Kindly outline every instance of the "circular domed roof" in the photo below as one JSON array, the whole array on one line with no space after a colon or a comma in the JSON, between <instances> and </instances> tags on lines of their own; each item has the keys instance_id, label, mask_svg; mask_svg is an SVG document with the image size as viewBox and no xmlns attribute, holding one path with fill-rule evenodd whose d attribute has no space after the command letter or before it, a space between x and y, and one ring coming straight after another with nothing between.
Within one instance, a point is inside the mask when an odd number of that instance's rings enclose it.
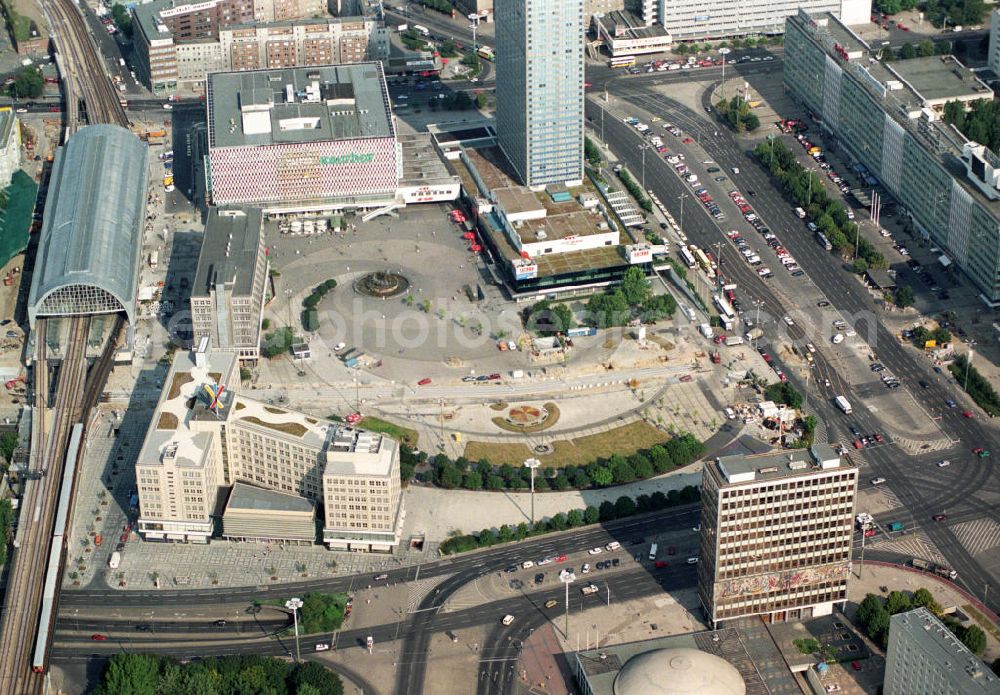
<instances>
[{"instance_id":1,"label":"circular domed roof","mask_svg":"<svg viewBox=\"0 0 1000 695\"><path fill-rule=\"evenodd\" d=\"M698 649L677 648L655 650L637 655L628 660L616 678L614 684L614 695L746 695L745 683L735 667L723 659Z\"/></svg>"}]
</instances>

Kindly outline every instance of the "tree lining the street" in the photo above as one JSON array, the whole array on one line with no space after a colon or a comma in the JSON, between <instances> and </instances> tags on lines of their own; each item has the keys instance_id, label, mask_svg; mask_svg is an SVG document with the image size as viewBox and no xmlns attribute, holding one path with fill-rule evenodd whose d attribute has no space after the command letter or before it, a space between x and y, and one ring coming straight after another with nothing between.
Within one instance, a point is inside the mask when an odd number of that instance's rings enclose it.
<instances>
[{"instance_id":1,"label":"tree lining the street","mask_svg":"<svg viewBox=\"0 0 1000 695\"><path fill-rule=\"evenodd\" d=\"M524 521L516 526L505 524L496 529L484 529L477 533L465 534L458 531L442 543L439 549L442 554L448 555L493 546L499 543L523 540L527 538L601 522L602 523L625 518L638 514L661 510L696 501L701 497L697 486L688 486L679 490L671 490L665 494L659 491L647 495L643 494L636 497L620 496L613 502L607 499L598 506L591 505L583 509L574 509L567 513L561 512L539 521L532 527Z\"/></svg>"},{"instance_id":2,"label":"tree lining the street","mask_svg":"<svg viewBox=\"0 0 1000 695\"><path fill-rule=\"evenodd\" d=\"M797 160L794 153L780 140L769 138L767 142L759 143L753 151L756 158L778 182L784 195L794 204L804 209L807 216L827 238L838 253L843 256L852 255L857 244L857 258L864 260L867 265L866 269L884 269L888 267L888 262L872 243L859 234L857 225L848 218L847 210L842 202L829 196L823 186L821 178L801 165Z\"/></svg>"},{"instance_id":3,"label":"tree lining the street","mask_svg":"<svg viewBox=\"0 0 1000 695\"><path fill-rule=\"evenodd\" d=\"M112 656L104 670L101 682L95 690L96 695L250 695L343 695L343 683L339 675L315 662L293 664L279 658L249 654L207 658L182 664L174 658L145 653L121 652Z\"/></svg>"}]
</instances>

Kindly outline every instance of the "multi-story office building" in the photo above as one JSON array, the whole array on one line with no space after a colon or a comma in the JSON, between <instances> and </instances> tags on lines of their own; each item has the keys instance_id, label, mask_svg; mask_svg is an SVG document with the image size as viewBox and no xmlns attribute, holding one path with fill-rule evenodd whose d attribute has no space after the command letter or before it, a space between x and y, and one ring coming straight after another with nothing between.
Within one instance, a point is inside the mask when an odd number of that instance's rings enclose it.
<instances>
[{"instance_id":1,"label":"multi-story office building","mask_svg":"<svg viewBox=\"0 0 1000 695\"><path fill-rule=\"evenodd\" d=\"M780 0L776 2L757 0L734 2L715 0L707 3L700 0L659 0L657 5L658 21L670 34L675 41L697 41L764 34L779 34L783 31L786 18L794 15L801 9L814 13L829 12L840 18L847 24L859 24L870 22L871 0Z\"/></svg>"},{"instance_id":2,"label":"multi-story office building","mask_svg":"<svg viewBox=\"0 0 1000 695\"><path fill-rule=\"evenodd\" d=\"M327 210L345 206L370 207L391 204L395 199L400 167L400 157L384 74L380 62L211 74L208 79L207 118L209 135L208 178L215 205L261 205L266 212Z\"/></svg>"},{"instance_id":3,"label":"multi-story office building","mask_svg":"<svg viewBox=\"0 0 1000 695\"><path fill-rule=\"evenodd\" d=\"M324 452L323 482L325 518L324 529L324 542L332 549L347 549L356 544L384 547L397 543L401 509L401 487L397 443L379 434L342 427L331 436Z\"/></svg>"},{"instance_id":4,"label":"multi-story office building","mask_svg":"<svg viewBox=\"0 0 1000 695\"><path fill-rule=\"evenodd\" d=\"M182 25L167 0L149 3L134 8L137 71L155 93L169 93L179 90L203 91L207 74L214 72L361 62L386 57L388 50L387 32L373 17L318 17L322 12L307 12L311 5L305 4L290 15L288 10L269 20L246 16L244 11L220 16L218 10L222 5L214 5L209 18L200 24L193 21L198 13L188 12L178 16L186 19ZM184 5L179 9L187 9L201 5Z\"/></svg>"},{"instance_id":5,"label":"multi-story office building","mask_svg":"<svg viewBox=\"0 0 1000 695\"><path fill-rule=\"evenodd\" d=\"M810 15L803 12L787 20L785 44L784 83L786 90L819 117L823 129L835 138L839 147L869 170L902 207L920 233L946 251L939 261L947 267L957 264L980 290L982 300L990 306L1000 306L1000 164L994 154L971 142L942 120L943 105L949 101L969 102L993 97L992 90L950 55L882 63L879 53L832 15Z\"/></svg>"},{"instance_id":6,"label":"multi-story office building","mask_svg":"<svg viewBox=\"0 0 1000 695\"><path fill-rule=\"evenodd\" d=\"M496 122L499 144L523 184L534 188L557 183L577 184L583 177L584 79L584 46L583 0L506 0L495 8L497 55L496 65L497 101Z\"/></svg>"},{"instance_id":7,"label":"multi-story office building","mask_svg":"<svg viewBox=\"0 0 1000 695\"><path fill-rule=\"evenodd\" d=\"M221 209L213 207L209 212L190 298L194 344L199 344L202 338L207 338L215 350L235 352L241 360L256 360L259 356L259 346L264 298L267 286L268 262L262 229L262 214L259 210Z\"/></svg>"},{"instance_id":8,"label":"multi-story office building","mask_svg":"<svg viewBox=\"0 0 1000 695\"><path fill-rule=\"evenodd\" d=\"M840 458L828 445L814 445L807 454L799 450L754 456L725 456L705 465L702 483L702 524L698 573L700 598L707 618L715 626L736 618L759 615L768 621L798 620L831 613L836 604L845 604L851 564L852 531L858 470L848 460Z\"/></svg>"},{"instance_id":9,"label":"multi-story office building","mask_svg":"<svg viewBox=\"0 0 1000 695\"><path fill-rule=\"evenodd\" d=\"M884 682L884 695L1000 695L1000 679L925 607L891 616Z\"/></svg>"},{"instance_id":10,"label":"multi-story office building","mask_svg":"<svg viewBox=\"0 0 1000 695\"><path fill-rule=\"evenodd\" d=\"M325 507L323 541L331 548L358 551L390 552L399 541L403 518L398 444L387 437L336 424L239 395L238 361L233 353L211 352L204 340L196 352L176 355L136 463L140 513L138 529L145 539L206 543L213 534L215 518L221 515L224 536L252 539L284 539L307 543L311 537L304 517L310 509L288 496L297 496ZM229 496L229 502L221 513L222 500ZM228 487L243 483L230 495Z\"/></svg>"}]
</instances>

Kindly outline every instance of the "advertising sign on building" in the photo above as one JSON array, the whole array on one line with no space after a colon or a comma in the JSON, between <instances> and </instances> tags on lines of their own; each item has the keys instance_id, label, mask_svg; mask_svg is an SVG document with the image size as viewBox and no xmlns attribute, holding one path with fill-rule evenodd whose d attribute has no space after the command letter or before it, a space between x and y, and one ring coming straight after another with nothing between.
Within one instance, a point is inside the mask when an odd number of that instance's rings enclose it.
<instances>
[{"instance_id":1,"label":"advertising sign on building","mask_svg":"<svg viewBox=\"0 0 1000 695\"><path fill-rule=\"evenodd\" d=\"M522 258L511 261L514 271L516 280L523 280L537 277L537 263L529 259Z\"/></svg>"},{"instance_id":2,"label":"advertising sign on building","mask_svg":"<svg viewBox=\"0 0 1000 695\"><path fill-rule=\"evenodd\" d=\"M644 244L639 245L630 245L626 246L626 256L629 263L634 264L644 263L652 261L652 245Z\"/></svg>"}]
</instances>

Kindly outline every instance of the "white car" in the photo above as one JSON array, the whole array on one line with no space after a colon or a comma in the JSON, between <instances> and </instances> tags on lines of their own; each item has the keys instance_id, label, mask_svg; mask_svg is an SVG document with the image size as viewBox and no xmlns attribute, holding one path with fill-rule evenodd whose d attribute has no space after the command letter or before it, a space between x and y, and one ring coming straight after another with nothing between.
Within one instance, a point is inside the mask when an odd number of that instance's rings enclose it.
<instances>
[{"instance_id":1,"label":"white car","mask_svg":"<svg viewBox=\"0 0 1000 695\"><path fill-rule=\"evenodd\" d=\"M939 467L945 467L950 466L950 461L948 460L942 460L935 464Z\"/></svg>"},{"instance_id":2,"label":"white car","mask_svg":"<svg viewBox=\"0 0 1000 695\"><path fill-rule=\"evenodd\" d=\"M346 346L347 345L343 342L339 342L334 346L333 350L338 353L343 350Z\"/></svg>"},{"instance_id":3,"label":"white car","mask_svg":"<svg viewBox=\"0 0 1000 695\"><path fill-rule=\"evenodd\" d=\"M504 616L501 622L505 626L509 626L515 621L515 617L509 614Z\"/></svg>"},{"instance_id":4,"label":"white car","mask_svg":"<svg viewBox=\"0 0 1000 695\"><path fill-rule=\"evenodd\" d=\"M795 324L792 318L791 317L786 315L783 318L784 323L789 326L794 326Z\"/></svg>"},{"instance_id":5,"label":"white car","mask_svg":"<svg viewBox=\"0 0 1000 695\"><path fill-rule=\"evenodd\" d=\"M541 566L549 564L553 562L554 558L550 557L546 557L541 560L537 561L537 565Z\"/></svg>"},{"instance_id":6,"label":"white car","mask_svg":"<svg viewBox=\"0 0 1000 695\"><path fill-rule=\"evenodd\" d=\"M527 560L522 563L522 568L525 569L529 569L533 567L534 567L535 563L531 560Z\"/></svg>"},{"instance_id":7,"label":"white car","mask_svg":"<svg viewBox=\"0 0 1000 695\"><path fill-rule=\"evenodd\" d=\"M591 549L587 552L591 555L595 555L599 554L603 552L603 549L600 547L596 547Z\"/></svg>"},{"instance_id":8,"label":"white car","mask_svg":"<svg viewBox=\"0 0 1000 695\"><path fill-rule=\"evenodd\" d=\"M166 110L172 110L172 105L168 103L164 104L163 104L162 108Z\"/></svg>"},{"instance_id":9,"label":"white car","mask_svg":"<svg viewBox=\"0 0 1000 695\"><path fill-rule=\"evenodd\" d=\"M732 171L733 174L738 175L740 174L740 169L737 167L732 167L731 171Z\"/></svg>"},{"instance_id":10,"label":"white car","mask_svg":"<svg viewBox=\"0 0 1000 695\"><path fill-rule=\"evenodd\" d=\"M582 574L586 574L590 572L591 568L590 564L586 563L582 566L581 570Z\"/></svg>"},{"instance_id":11,"label":"white car","mask_svg":"<svg viewBox=\"0 0 1000 695\"><path fill-rule=\"evenodd\" d=\"M605 550L609 551L613 551L618 549L621 547L620 543L616 541L612 541L605 546Z\"/></svg>"},{"instance_id":12,"label":"white car","mask_svg":"<svg viewBox=\"0 0 1000 695\"><path fill-rule=\"evenodd\" d=\"M27 113L28 111L28 109L23 107L16 109L16 113Z\"/></svg>"},{"instance_id":13,"label":"white car","mask_svg":"<svg viewBox=\"0 0 1000 695\"><path fill-rule=\"evenodd\" d=\"M315 651L317 652L322 651L326 651L330 649L330 645L326 643L319 643L315 645Z\"/></svg>"},{"instance_id":14,"label":"white car","mask_svg":"<svg viewBox=\"0 0 1000 695\"><path fill-rule=\"evenodd\" d=\"M836 333L838 334L833 335L831 339L834 345L835 344L839 344L844 341L844 335L840 333Z\"/></svg>"}]
</instances>

